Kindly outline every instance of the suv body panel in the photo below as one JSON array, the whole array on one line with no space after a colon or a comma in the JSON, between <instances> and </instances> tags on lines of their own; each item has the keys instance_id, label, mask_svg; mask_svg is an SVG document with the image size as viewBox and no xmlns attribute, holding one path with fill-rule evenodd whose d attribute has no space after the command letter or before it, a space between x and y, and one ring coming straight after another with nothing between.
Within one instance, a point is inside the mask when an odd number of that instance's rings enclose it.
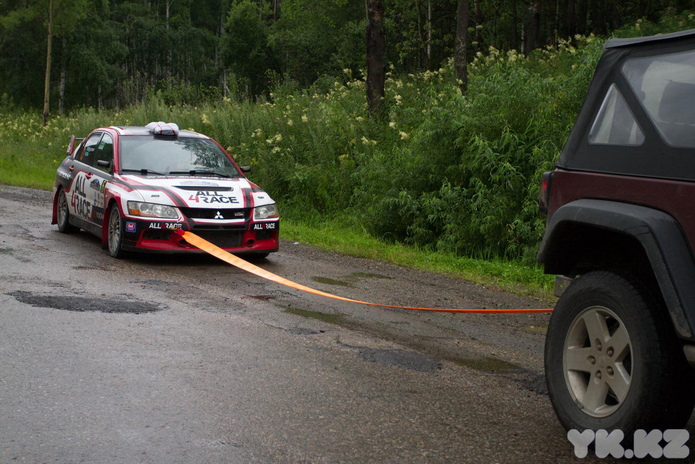
<instances>
[{"instance_id":1,"label":"suv body panel","mask_svg":"<svg viewBox=\"0 0 695 464\"><path fill-rule=\"evenodd\" d=\"M652 63L668 66L680 59L688 71L695 66L695 29L666 35L632 39L611 39L606 44L579 115L554 171L550 176L548 198L544 199L548 217L545 233L538 257L546 272L574 277L590 270L608 268L644 277L663 298L678 336L690 342L695 341L695 262L692 246L695 242L695 209L692 205L695 193L695 110L685 112L683 108L695 108L695 78L684 72L680 100L667 100L667 84L661 84L656 101L642 90L647 84L647 72ZM607 139L597 142L591 138L599 126L612 91L621 99L608 120L617 120L619 107L642 138L624 138L618 142ZM693 138L682 146L674 146L663 127L675 125ZM670 104L676 107L674 114L681 118L675 122L661 108Z\"/></svg>"},{"instance_id":2,"label":"suv body panel","mask_svg":"<svg viewBox=\"0 0 695 464\"><path fill-rule=\"evenodd\" d=\"M547 227L550 233L545 236L540 249L539 258L544 264L547 273L560 274L574 274L577 262L562 255L562 242L557 236L567 233L567 229L579 224L613 232L635 238L643 248L671 317L678 336L694 341L692 327L695 327L695 285L695 270L690 250L677 221L670 215L652 208L619 202L589 199L580 199L568 203L559 208L552 217Z\"/></svg>"}]
</instances>

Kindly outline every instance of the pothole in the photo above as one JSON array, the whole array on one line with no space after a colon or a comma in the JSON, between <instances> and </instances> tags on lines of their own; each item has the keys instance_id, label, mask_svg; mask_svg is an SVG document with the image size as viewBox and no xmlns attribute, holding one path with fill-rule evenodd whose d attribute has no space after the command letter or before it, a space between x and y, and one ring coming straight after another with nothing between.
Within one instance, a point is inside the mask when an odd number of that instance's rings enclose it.
<instances>
[{"instance_id":1,"label":"pothole","mask_svg":"<svg viewBox=\"0 0 695 464\"><path fill-rule=\"evenodd\" d=\"M518 372L522 370L521 366L515 364L510 362L487 356L479 358L455 358L450 360L453 362L461 366L467 367L481 371L494 372Z\"/></svg>"},{"instance_id":2,"label":"pothole","mask_svg":"<svg viewBox=\"0 0 695 464\"><path fill-rule=\"evenodd\" d=\"M290 307L284 310L284 312L291 314L313 319L319 320L325 322L339 325L344 323L344 316L339 314L330 314Z\"/></svg>"},{"instance_id":3,"label":"pothole","mask_svg":"<svg viewBox=\"0 0 695 464\"><path fill-rule=\"evenodd\" d=\"M325 333L325 331L323 330L316 330L307 328L299 327L295 327L291 328L285 329L288 333L295 335L315 335Z\"/></svg>"},{"instance_id":4,"label":"pothole","mask_svg":"<svg viewBox=\"0 0 695 464\"><path fill-rule=\"evenodd\" d=\"M35 307L56 309L78 312L125 313L140 314L155 312L164 309L146 302L117 299L95 298L73 296L51 295L44 295L23 291L16 291L7 294L13 297L18 301Z\"/></svg>"},{"instance_id":5,"label":"pothole","mask_svg":"<svg viewBox=\"0 0 695 464\"><path fill-rule=\"evenodd\" d=\"M357 278L380 279L387 279L389 280L393 278L391 277L386 275L374 273L359 272L355 272L351 274L351 276Z\"/></svg>"},{"instance_id":6,"label":"pothole","mask_svg":"<svg viewBox=\"0 0 695 464\"><path fill-rule=\"evenodd\" d=\"M359 357L364 360L382 365L391 366L395 366L419 372L432 373L439 371L442 367L441 361L437 358L413 351L409 351L398 349L377 349L362 347L357 347Z\"/></svg>"}]
</instances>

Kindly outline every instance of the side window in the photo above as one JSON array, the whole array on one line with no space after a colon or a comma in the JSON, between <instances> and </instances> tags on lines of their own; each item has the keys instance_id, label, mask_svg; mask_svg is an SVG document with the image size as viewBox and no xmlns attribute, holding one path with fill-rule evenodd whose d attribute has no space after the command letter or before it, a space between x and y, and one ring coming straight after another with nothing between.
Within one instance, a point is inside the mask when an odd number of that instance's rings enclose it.
<instances>
[{"instance_id":1,"label":"side window","mask_svg":"<svg viewBox=\"0 0 695 464\"><path fill-rule=\"evenodd\" d=\"M645 137L635 118L617 87L613 84L608 90L590 130L589 135L589 142L592 144L635 146L641 145L644 141Z\"/></svg>"},{"instance_id":2,"label":"side window","mask_svg":"<svg viewBox=\"0 0 695 464\"><path fill-rule=\"evenodd\" d=\"M113 164L113 138L108 134L104 134L93 153L92 165L101 170L108 172Z\"/></svg>"},{"instance_id":3,"label":"side window","mask_svg":"<svg viewBox=\"0 0 695 464\"><path fill-rule=\"evenodd\" d=\"M695 51L689 51L680 53L633 59L627 61L623 67L622 72L663 139L668 144L675 147L695 148Z\"/></svg>"},{"instance_id":4,"label":"side window","mask_svg":"<svg viewBox=\"0 0 695 464\"><path fill-rule=\"evenodd\" d=\"M102 134L98 133L90 136L85 142L79 150L75 157L75 159L83 163L90 165L94 165L94 152L96 149Z\"/></svg>"}]
</instances>

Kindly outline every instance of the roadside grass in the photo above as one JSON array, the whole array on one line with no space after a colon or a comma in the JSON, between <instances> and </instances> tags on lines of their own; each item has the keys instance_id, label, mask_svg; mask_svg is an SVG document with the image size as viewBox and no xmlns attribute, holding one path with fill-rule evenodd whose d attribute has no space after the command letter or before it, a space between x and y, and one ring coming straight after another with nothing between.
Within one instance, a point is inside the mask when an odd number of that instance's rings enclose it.
<instances>
[{"instance_id":1,"label":"roadside grass","mask_svg":"<svg viewBox=\"0 0 695 464\"><path fill-rule=\"evenodd\" d=\"M553 277L544 274L540 266L533 266L517 261L491 260L473 259L439 251L433 252L398 243L388 243L377 239L354 227L347 226L340 221L332 221L308 224L290 219L283 218L281 226L281 237L286 240L302 243L326 250L357 257L371 259L411 268L423 270L499 288L521 295L539 299L548 304L553 303Z\"/></svg>"},{"instance_id":2,"label":"roadside grass","mask_svg":"<svg viewBox=\"0 0 695 464\"><path fill-rule=\"evenodd\" d=\"M40 147L34 142L3 140L0 144L0 183L37 189L50 190L55 179L55 173L62 157L56 155L54 147Z\"/></svg>"}]
</instances>

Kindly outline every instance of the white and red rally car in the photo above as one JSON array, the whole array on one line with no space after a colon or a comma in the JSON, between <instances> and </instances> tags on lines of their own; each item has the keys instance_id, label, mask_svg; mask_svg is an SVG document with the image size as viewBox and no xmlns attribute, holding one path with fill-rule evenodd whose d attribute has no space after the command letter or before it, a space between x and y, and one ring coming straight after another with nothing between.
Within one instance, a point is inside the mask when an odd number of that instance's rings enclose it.
<instances>
[{"instance_id":1,"label":"white and red rally car","mask_svg":"<svg viewBox=\"0 0 695 464\"><path fill-rule=\"evenodd\" d=\"M264 256L279 249L279 217L277 207L269 195L247 179L234 161L218 143L205 135L179 129L177 125L159 122L142 127L107 127L95 129L75 147L77 139L71 138L67 156L58 169L55 183L52 224L57 224L60 231L66 233L84 229L100 237L103 245L114 258L122 257L127 251L160 252L180 252L196 250L175 231L179 229L190 231L226 250L235 253L251 253Z\"/></svg>"}]
</instances>

